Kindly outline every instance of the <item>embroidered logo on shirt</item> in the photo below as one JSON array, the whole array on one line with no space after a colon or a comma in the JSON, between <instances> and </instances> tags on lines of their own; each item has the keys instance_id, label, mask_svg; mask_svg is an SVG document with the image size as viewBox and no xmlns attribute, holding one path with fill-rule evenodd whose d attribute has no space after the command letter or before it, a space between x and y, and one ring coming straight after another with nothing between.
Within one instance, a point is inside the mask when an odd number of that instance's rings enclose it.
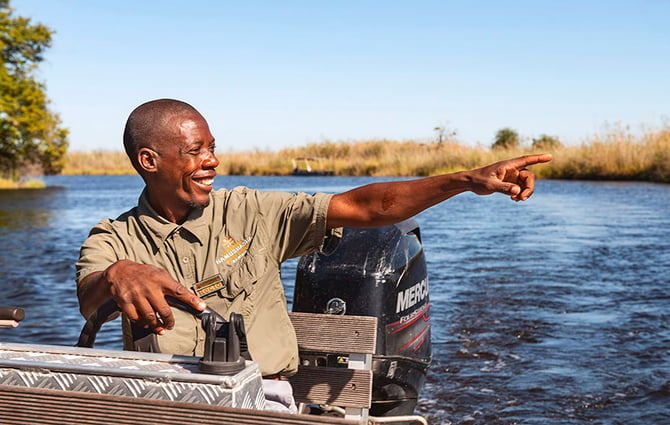
<instances>
[{"instance_id":1,"label":"embroidered logo on shirt","mask_svg":"<svg viewBox=\"0 0 670 425\"><path fill-rule=\"evenodd\" d=\"M252 236L240 241L236 241L229 237L226 238L221 241L221 248L220 257L216 261L217 264L224 262L231 264L235 263L241 259L245 255L252 240Z\"/></svg>"}]
</instances>

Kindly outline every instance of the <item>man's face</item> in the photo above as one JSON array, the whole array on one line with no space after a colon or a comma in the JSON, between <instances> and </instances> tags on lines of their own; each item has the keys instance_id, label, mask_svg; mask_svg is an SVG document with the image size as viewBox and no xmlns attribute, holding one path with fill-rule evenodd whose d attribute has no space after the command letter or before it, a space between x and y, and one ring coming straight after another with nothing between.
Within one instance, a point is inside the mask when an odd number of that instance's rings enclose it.
<instances>
[{"instance_id":1,"label":"man's face","mask_svg":"<svg viewBox=\"0 0 670 425\"><path fill-rule=\"evenodd\" d=\"M173 117L169 122L174 131L175 137L170 140L162 141L158 150L158 164L156 176L156 186L153 191L155 199L150 199L153 206L166 218L176 222L182 221L192 208L205 208L209 203L209 196L219 162L214 153L215 145L214 139L204 118L199 115Z\"/></svg>"}]
</instances>

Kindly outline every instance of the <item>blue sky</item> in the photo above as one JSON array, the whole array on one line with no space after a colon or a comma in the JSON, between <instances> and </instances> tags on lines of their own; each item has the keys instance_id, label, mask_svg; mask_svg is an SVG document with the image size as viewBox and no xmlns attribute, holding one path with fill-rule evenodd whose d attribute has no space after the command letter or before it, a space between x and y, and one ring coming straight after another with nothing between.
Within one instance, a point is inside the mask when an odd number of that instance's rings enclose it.
<instances>
[{"instance_id":1,"label":"blue sky","mask_svg":"<svg viewBox=\"0 0 670 425\"><path fill-rule=\"evenodd\" d=\"M191 102L208 120L220 152L275 149L328 140L354 141L374 138L435 140L435 126L447 126L463 144L489 146L500 127L512 127L525 139L545 134L556 136L569 144L578 144L618 122L637 132L667 127L670 107L670 1L571 1L362 1L221 1L125 0L107 1L75 0L10 0L16 15L27 16L54 29L53 45L39 69L38 77L45 82L52 105L70 131L71 151L120 150L123 127L131 109L150 99L169 97Z\"/></svg>"}]
</instances>

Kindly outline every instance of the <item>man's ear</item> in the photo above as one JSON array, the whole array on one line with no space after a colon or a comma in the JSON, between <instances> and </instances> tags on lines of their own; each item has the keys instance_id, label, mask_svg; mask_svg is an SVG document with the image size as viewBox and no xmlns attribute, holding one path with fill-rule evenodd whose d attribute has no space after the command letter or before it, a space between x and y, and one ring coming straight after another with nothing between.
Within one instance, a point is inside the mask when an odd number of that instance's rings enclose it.
<instances>
[{"instance_id":1,"label":"man's ear","mask_svg":"<svg viewBox=\"0 0 670 425\"><path fill-rule=\"evenodd\" d=\"M157 168L157 154L154 150L144 147L146 148L141 148L138 152L138 161L140 168L147 172L155 172Z\"/></svg>"}]
</instances>

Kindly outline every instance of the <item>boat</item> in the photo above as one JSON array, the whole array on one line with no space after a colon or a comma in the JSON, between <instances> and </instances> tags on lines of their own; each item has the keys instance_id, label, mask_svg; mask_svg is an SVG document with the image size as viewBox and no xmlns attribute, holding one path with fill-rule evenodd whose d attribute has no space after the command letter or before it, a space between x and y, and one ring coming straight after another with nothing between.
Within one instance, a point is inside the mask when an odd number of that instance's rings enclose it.
<instances>
[{"instance_id":1,"label":"boat","mask_svg":"<svg viewBox=\"0 0 670 425\"><path fill-rule=\"evenodd\" d=\"M154 334L136 335L138 351L102 350L94 347L95 337L102 325L120 315L118 306L110 300L88 318L74 347L0 342L0 416L3 424L126 424L133 423L189 425L199 423L254 424L427 424L426 419L413 413L432 358L430 343L430 309L426 264L418 224L411 219L404 222L375 229L344 228L339 247L330 255L312 254L302 257L298 262L293 307L289 314L298 338L300 361L298 373L290 378L298 408L298 414L274 410L267 405L259 367L245 352L246 343L242 318L233 313L228 321L211 309L200 312L169 298L170 305L195 315L201 320L206 338L205 353L202 358L162 354ZM19 307L0 308L0 326L16 327L26 314Z\"/></svg>"},{"instance_id":2,"label":"boat","mask_svg":"<svg viewBox=\"0 0 670 425\"><path fill-rule=\"evenodd\" d=\"M297 176L334 176L334 171L323 168L323 159L314 157L298 157L292 159L292 175Z\"/></svg>"}]
</instances>

